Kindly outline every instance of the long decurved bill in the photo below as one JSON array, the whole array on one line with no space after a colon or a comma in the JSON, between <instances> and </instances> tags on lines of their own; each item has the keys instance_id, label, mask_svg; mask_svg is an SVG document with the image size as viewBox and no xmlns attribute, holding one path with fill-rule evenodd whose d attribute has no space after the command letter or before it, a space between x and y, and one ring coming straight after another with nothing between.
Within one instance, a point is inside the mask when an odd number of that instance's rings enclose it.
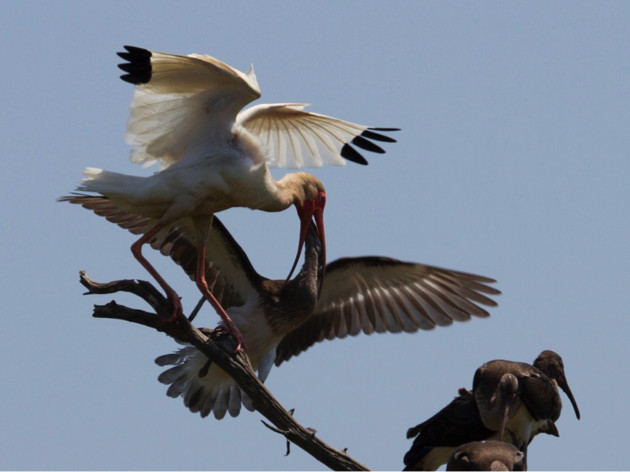
<instances>
[{"instance_id":1,"label":"long decurved bill","mask_svg":"<svg viewBox=\"0 0 630 472\"><path fill-rule=\"evenodd\" d=\"M569 398L571 402L578 420L580 419L580 413L578 408L577 403L570 389L567 381L565 376L561 375L557 380L558 384Z\"/></svg>"},{"instance_id":2,"label":"long decurved bill","mask_svg":"<svg viewBox=\"0 0 630 472\"><path fill-rule=\"evenodd\" d=\"M323 219L323 208L316 207L314 201L307 201L301 208L297 207L298 214L300 218L300 233L298 251L295 260L285 283L290 280L299 260L312 219L314 218L317 228L318 236L321 242L322 248L322 271L319 283L318 296L321 292L326 268L326 247L324 226Z\"/></svg>"}]
</instances>

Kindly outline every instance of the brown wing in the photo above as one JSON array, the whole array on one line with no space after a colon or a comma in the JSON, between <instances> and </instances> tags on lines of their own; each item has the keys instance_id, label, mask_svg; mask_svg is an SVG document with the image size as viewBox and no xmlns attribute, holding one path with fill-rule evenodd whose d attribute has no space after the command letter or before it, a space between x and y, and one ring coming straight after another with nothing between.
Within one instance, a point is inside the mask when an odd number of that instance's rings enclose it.
<instances>
[{"instance_id":1,"label":"brown wing","mask_svg":"<svg viewBox=\"0 0 630 472\"><path fill-rule=\"evenodd\" d=\"M481 441L489 438L495 433L484 426L471 391L461 388L458 396L445 407L432 417L408 431L407 437L411 438L417 435L412 446L404 458L405 465L411 468L416 465L436 447L456 447L471 441Z\"/></svg>"},{"instance_id":2,"label":"brown wing","mask_svg":"<svg viewBox=\"0 0 630 472\"><path fill-rule=\"evenodd\" d=\"M472 316L486 317L490 314L479 305L494 307L497 303L485 295L497 295L501 292L487 285L495 280L477 275L420 264L409 263L390 258L370 256L338 259L327 266L326 276L319 301L313 314L309 320L282 340L277 350L276 366L325 339L343 338L349 335L354 336L362 332L367 334L387 332L415 332L420 329L429 330L436 326L448 326L454 321L468 321Z\"/></svg>"},{"instance_id":3,"label":"brown wing","mask_svg":"<svg viewBox=\"0 0 630 472\"><path fill-rule=\"evenodd\" d=\"M247 299L264 278L257 273L245 253L219 219L215 216L213 222L213 226L206 244L206 279L213 294L225 309L243 305ZM182 220L175 225L159 232L151 242L153 248L170 257L193 279L196 269L197 250L193 241L194 231L187 220ZM135 234L143 234L156 224L157 220L136 215L120 210L108 198L100 196L74 195L58 199L80 205Z\"/></svg>"}]
</instances>

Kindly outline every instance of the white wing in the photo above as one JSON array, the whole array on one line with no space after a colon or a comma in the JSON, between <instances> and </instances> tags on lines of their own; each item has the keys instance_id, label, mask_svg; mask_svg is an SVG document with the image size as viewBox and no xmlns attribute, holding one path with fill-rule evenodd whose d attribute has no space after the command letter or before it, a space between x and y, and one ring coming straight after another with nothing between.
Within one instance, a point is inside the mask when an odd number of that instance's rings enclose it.
<instances>
[{"instance_id":1,"label":"white wing","mask_svg":"<svg viewBox=\"0 0 630 472\"><path fill-rule=\"evenodd\" d=\"M364 157L349 145L351 143L367 151L382 153L386 152L368 139L385 142L396 142L393 139L373 131L397 131L393 128L372 128L304 110L307 104L285 103L283 104L266 104L254 106L238 114L237 123L257 137L267 150L267 162L270 167L290 168L313 167L320 167L325 164L344 166L346 159L360 164L368 164Z\"/></svg>"},{"instance_id":2,"label":"white wing","mask_svg":"<svg viewBox=\"0 0 630 472\"><path fill-rule=\"evenodd\" d=\"M131 161L149 166L160 160L163 168L179 160L188 149L201 145L207 145L217 140L229 138L237 113L247 104L260 97L260 91L252 66L247 75L210 56L194 54L183 56L158 52L125 45L126 52L117 54L128 62L118 66L128 74L121 75L121 79L136 85L127 126L126 141L134 147L131 154Z\"/></svg>"}]
</instances>

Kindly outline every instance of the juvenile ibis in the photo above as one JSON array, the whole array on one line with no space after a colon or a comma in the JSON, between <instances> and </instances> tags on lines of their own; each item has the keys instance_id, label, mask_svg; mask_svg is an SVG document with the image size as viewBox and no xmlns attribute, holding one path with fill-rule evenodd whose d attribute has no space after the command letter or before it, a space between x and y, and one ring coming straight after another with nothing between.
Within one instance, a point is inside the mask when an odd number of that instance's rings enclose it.
<instances>
[{"instance_id":1,"label":"juvenile ibis","mask_svg":"<svg viewBox=\"0 0 630 472\"><path fill-rule=\"evenodd\" d=\"M408 430L407 438L415 437L414 443L403 459L407 470L434 470L446 463L456 447L466 442L488 440L502 440L512 444L524 453L524 463L526 468L528 445L537 434L544 433L559 436L555 423L559 418L562 407L558 386L562 388L570 399L578 419L580 415L576 402L566 380L562 359L554 351L542 351L532 365L524 363L501 360L490 361L477 369L473 381L473 390L460 389L458 397L430 419Z\"/></svg>"},{"instance_id":2,"label":"juvenile ibis","mask_svg":"<svg viewBox=\"0 0 630 472\"><path fill-rule=\"evenodd\" d=\"M373 128L306 111L303 103L260 104L242 111L244 106L262 96L253 69L243 73L210 56L195 54L184 56L125 46L125 51L117 54L127 62L118 66L126 73L120 78L136 86L127 124L126 141L133 146L130 161L148 166L160 161L161 171L147 177L132 176L89 167L84 172L86 177L78 187L79 191L96 193L105 196L120 210L149 219L150 226L131 247L134 256L166 292L174 307L173 314L168 321L174 321L183 313L179 297L141 253L143 245L185 218L192 225L199 261L195 280L200 290L220 315L227 330L236 337L240 349L243 339L230 318L208 289L204 276L204 253L214 214L232 207L244 207L271 212L282 211L294 204L301 222L298 250L289 279L297 263L311 219L315 218L322 244L324 269L326 251L323 218L326 196L323 184L311 175L301 172L286 175L276 182L272 177L268 167L319 167L324 164L345 165L346 159L363 165L368 163L351 144L368 151L383 153L383 149L371 141L396 142L378 131L394 131L394 128Z\"/></svg>"},{"instance_id":3,"label":"juvenile ibis","mask_svg":"<svg viewBox=\"0 0 630 472\"><path fill-rule=\"evenodd\" d=\"M206 244L206 278L216 299L225 307L247 343L249 358L260 379L265 381L274 363L276 367L321 341L356 335L389 332L414 332L468 320L472 317L488 317L488 313L482 306L494 307L497 303L487 296L499 295L499 291L489 286L494 280L486 277L383 257L358 257L338 259L329 264L320 294L317 299L317 287L321 279L324 259L318 234L313 230L306 241L306 257L304 265L296 277L287 284L282 280L271 280L257 273L243 250L216 216ZM250 410L252 405L229 376L213 364L206 370L207 358L194 347L187 346L174 353L159 357L156 361L161 366L174 366L162 373L158 379L169 386L167 393L171 397L183 396L185 405L193 412L198 412L205 417L211 412L219 419L224 417L227 411L233 416L240 414L241 402ZM182 225L151 239L151 246L172 258L192 277L196 276L197 251L193 228ZM70 201L91 210L126 229L137 232L150 226L147 218L125 213L104 197L76 196Z\"/></svg>"},{"instance_id":4,"label":"juvenile ibis","mask_svg":"<svg viewBox=\"0 0 630 472\"><path fill-rule=\"evenodd\" d=\"M577 418L581 419L579 409L566 379L563 361L557 353L546 349L537 357L532 365L525 363L502 360L491 361L481 366L474 375L473 390L482 420L486 426L491 428L497 423L499 416L491 405L492 394L507 375L517 380L517 400L506 410L502 414L501 422L513 437L513 442L525 455L525 464L527 460L527 448L534 436L541 432L558 435L555 423L560 417L562 406L558 386L562 389L570 400Z\"/></svg>"},{"instance_id":5,"label":"juvenile ibis","mask_svg":"<svg viewBox=\"0 0 630 472\"><path fill-rule=\"evenodd\" d=\"M447 471L520 471L524 470L524 454L511 444L498 441L478 441L464 444L456 449L447 464Z\"/></svg>"}]
</instances>

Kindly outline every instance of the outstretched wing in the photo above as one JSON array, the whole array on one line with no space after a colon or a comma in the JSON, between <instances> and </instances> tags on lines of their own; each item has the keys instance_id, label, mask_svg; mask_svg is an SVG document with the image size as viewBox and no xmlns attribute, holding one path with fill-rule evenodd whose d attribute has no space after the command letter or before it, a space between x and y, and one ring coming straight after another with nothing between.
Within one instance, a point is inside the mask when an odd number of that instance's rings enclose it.
<instances>
[{"instance_id":1,"label":"outstretched wing","mask_svg":"<svg viewBox=\"0 0 630 472\"><path fill-rule=\"evenodd\" d=\"M213 225L206 244L206 278L210 290L224 309L243 305L254 292L262 277L254 269L247 256L216 215L213 220ZM197 263L197 249L194 243L194 228L187 226L186 220L180 220L179 225L161 230L150 243L153 248L170 257L194 280ZM118 209L109 199L99 196L73 195L58 199L80 205L135 234L144 234L156 224L157 220L131 214Z\"/></svg>"},{"instance_id":2,"label":"outstretched wing","mask_svg":"<svg viewBox=\"0 0 630 472\"><path fill-rule=\"evenodd\" d=\"M429 330L436 326L448 326L454 321L468 321L472 316L486 317L490 314L479 305L496 306L496 302L483 294L497 295L501 292L487 285L495 280L477 275L382 257L341 258L328 265L320 299L311 318L299 328L284 337L277 349L275 363L278 365L323 340L357 335L362 332L367 334L387 332L415 332L420 329Z\"/></svg>"},{"instance_id":3,"label":"outstretched wing","mask_svg":"<svg viewBox=\"0 0 630 472\"><path fill-rule=\"evenodd\" d=\"M200 146L206 146L221 140L228 140L238 112L247 104L260 97L260 90L252 67L247 75L210 56L195 54L184 56L159 52L125 45L126 52L117 53L120 57L128 62L118 65L127 74L121 75L122 80L136 85L127 126L126 141L134 147L131 154L131 161L149 166L160 160L163 168L167 167L180 159L186 150Z\"/></svg>"},{"instance_id":4,"label":"outstretched wing","mask_svg":"<svg viewBox=\"0 0 630 472\"><path fill-rule=\"evenodd\" d=\"M385 152L382 148L370 141L397 142L391 138L374 131L397 131L397 128L372 128L304 110L306 104L284 103L283 104L257 105L240 112L236 122L257 137L267 150L267 162L270 167L289 168L320 167L326 164L344 166L346 159L366 166L367 161L351 144L364 150L379 153Z\"/></svg>"}]
</instances>

